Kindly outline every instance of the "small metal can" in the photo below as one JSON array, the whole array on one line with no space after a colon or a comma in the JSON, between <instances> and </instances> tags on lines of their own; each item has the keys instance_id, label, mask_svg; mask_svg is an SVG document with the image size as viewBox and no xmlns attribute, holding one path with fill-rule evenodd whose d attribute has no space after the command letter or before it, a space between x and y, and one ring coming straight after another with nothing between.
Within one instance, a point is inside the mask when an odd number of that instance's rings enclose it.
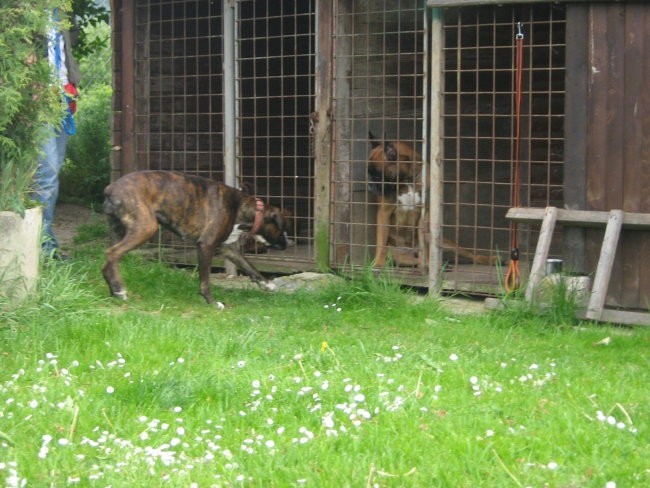
<instances>
[{"instance_id":1,"label":"small metal can","mask_svg":"<svg viewBox=\"0 0 650 488\"><path fill-rule=\"evenodd\" d=\"M549 258L546 262L546 273L544 274L548 275L556 273L561 273L562 271L563 263L563 259Z\"/></svg>"}]
</instances>

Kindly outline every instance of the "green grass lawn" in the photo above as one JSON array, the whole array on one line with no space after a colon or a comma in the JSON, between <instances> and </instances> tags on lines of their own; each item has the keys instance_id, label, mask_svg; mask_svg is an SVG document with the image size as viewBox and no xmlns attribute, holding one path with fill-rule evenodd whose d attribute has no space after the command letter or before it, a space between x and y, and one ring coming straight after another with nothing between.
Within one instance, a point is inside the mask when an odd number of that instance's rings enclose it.
<instances>
[{"instance_id":1,"label":"green grass lawn","mask_svg":"<svg viewBox=\"0 0 650 488\"><path fill-rule=\"evenodd\" d=\"M5 486L198 487L226 486L297 487L492 487L640 487L650 485L650 330L642 328L626 329L512 311L465 315L451 313L442 301L420 297L384 280L365 277L317 292L289 294L227 289L214 291L229 307L222 312L206 305L199 295L197 274L128 256L122 268L131 297L127 304L110 298L100 273L103 252L95 244L80 245L71 264L45 265L37 298L15 310L0 309L0 483Z\"/></svg>"}]
</instances>

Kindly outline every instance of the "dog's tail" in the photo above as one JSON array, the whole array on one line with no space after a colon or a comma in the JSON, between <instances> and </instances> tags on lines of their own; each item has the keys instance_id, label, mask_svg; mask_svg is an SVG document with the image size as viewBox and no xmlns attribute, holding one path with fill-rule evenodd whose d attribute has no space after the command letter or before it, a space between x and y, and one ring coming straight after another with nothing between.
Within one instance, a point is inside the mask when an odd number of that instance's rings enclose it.
<instances>
[{"instance_id":1,"label":"dog's tail","mask_svg":"<svg viewBox=\"0 0 650 488\"><path fill-rule=\"evenodd\" d=\"M116 213L116 208L110 197L106 196L104 200L102 210L103 208L103 213L108 216L110 215L115 217Z\"/></svg>"},{"instance_id":2,"label":"dog's tail","mask_svg":"<svg viewBox=\"0 0 650 488\"><path fill-rule=\"evenodd\" d=\"M110 228L111 240L115 242L123 238L125 234L125 228L118 215L118 206L109 193L107 188L105 192L105 198L102 209L107 218Z\"/></svg>"}]
</instances>

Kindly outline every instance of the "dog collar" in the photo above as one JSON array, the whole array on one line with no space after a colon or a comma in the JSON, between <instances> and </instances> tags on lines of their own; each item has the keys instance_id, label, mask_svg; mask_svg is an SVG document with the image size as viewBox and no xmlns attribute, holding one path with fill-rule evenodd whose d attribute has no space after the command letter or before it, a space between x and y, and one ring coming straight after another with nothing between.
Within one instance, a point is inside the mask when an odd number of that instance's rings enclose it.
<instances>
[{"instance_id":1,"label":"dog collar","mask_svg":"<svg viewBox=\"0 0 650 488\"><path fill-rule=\"evenodd\" d=\"M264 203L260 198L256 198L256 211L253 224L251 231L253 235L257 233L261 227L263 219Z\"/></svg>"}]
</instances>

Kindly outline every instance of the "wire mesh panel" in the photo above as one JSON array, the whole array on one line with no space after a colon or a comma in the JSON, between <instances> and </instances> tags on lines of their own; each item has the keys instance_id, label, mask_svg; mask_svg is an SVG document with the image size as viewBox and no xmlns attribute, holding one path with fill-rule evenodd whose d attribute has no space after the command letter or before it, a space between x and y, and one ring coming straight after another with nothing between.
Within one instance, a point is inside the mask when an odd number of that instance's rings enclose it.
<instances>
[{"instance_id":1,"label":"wire mesh panel","mask_svg":"<svg viewBox=\"0 0 650 488\"><path fill-rule=\"evenodd\" d=\"M296 244L282 252L268 251L264 260L277 260L287 264L291 261L313 261L313 161L310 142L310 114L314 108L315 0L239 0L236 41L238 107L237 111L238 175L241 183L248 183L255 194L293 214L289 238Z\"/></svg>"},{"instance_id":2,"label":"wire mesh panel","mask_svg":"<svg viewBox=\"0 0 650 488\"><path fill-rule=\"evenodd\" d=\"M417 279L425 276L420 228L426 194L423 137L425 69L424 6L418 0L341 0L335 3L334 21L333 154L331 232L331 262L334 267L365 266L375 260L375 249L383 248L386 264L394 262L402 272ZM402 186L409 195L408 210L402 217L396 205ZM392 163L398 171L390 172L387 167Z\"/></svg>"},{"instance_id":3,"label":"wire mesh panel","mask_svg":"<svg viewBox=\"0 0 650 488\"><path fill-rule=\"evenodd\" d=\"M222 81L221 2L153 0L139 1L136 10L136 70L138 79L136 101L136 127L138 168L175 170L217 178L223 177L222 150Z\"/></svg>"},{"instance_id":4,"label":"wire mesh panel","mask_svg":"<svg viewBox=\"0 0 650 488\"><path fill-rule=\"evenodd\" d=\"M221 2L154 0L139 0L136 5L136 93L136 168L171 170L223 180L222 123L222 31ZM169 249L186 250L186 244L166 230L161 237ZM169 259L187 262L195 258L176 254Z\"/></svg>"},{"instance_id":5,"label":"wire mesh panel","mask_svg":"<svg viewBox=\"0 0 650 488\"><path fill-rule=\"evenodd\" d=\"M504 217L513 200L513 192L518 191L521 206L544 207L548 205L563 206L565 31L565 6L548 3L525 6L498 6L445 9L444 25L444 110L443 165L444 181L443 210L443 235L457 242L460 249L468 249L479 255L498 255L504 262L508 260L511 240L510 226ZM457 252L448 257L445 279L447 288L489 293L498 282L495 265L469 263ZM524 39L520 153L521 186L516 189L513 183L515 120L515 38L518 22L522 22ZM527 259L538 240L533 229L518 232L523 261ZM563 240L556 237L555 244Z\"/></svg>"}]
</instances>

